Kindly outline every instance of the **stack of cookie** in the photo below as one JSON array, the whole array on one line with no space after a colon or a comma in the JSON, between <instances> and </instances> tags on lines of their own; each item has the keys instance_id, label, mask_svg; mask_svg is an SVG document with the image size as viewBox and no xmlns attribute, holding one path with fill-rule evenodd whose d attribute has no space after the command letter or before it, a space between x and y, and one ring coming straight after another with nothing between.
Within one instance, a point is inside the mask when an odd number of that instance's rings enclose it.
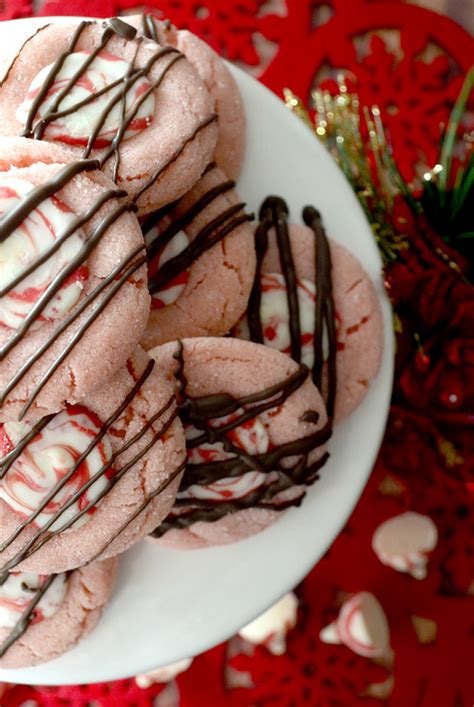
<instances>
[{"instance_id":1,"label":"stack of cookie","mask_svg":"<svg viewBox=\"0 0 474 707\"><path fill-rule=\"evenodd\" d=\"M0 589L0 667L19 667L47 660L71 647L94 626L112 591L117 556L143 538L175 547L193 548L233 542L264 529L288 507L300 504L328 457L326 446L335 422L348 415L364 397L369 381L378 371L382 347L382 323L375 290L357 260L344 248L327 240L318 211L308 206L302 214L304 225L291 225L285 200L271 196L263 203L256 228L234 188L245 150L245 118L238 88L223 62L199 38L148 16L47 27L32 35L16 54L0 86Z\"/></svg>"}]
</instances>

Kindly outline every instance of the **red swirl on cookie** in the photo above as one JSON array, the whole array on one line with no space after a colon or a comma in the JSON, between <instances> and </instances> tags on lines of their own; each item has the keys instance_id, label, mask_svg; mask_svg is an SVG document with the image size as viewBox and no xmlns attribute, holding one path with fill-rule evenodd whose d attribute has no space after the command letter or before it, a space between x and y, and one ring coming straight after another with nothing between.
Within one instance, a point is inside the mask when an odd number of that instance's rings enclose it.
<instances>
[{"instance_id":1,"label":"red swirl on cookie","mask_svg":"<svg viewBox=\"0 0 474 707\"><path fill-rule=\"evenodd\" d=\"M19 621L21 617L28 609L37 594L49 579L49 575L42 575L30 572L11 572L5 582L0 585L0 628L13 628ZM30 623L35 624L53 616L59 609L65 598L67 587L65 574L56 575L54 580L46 590L34 609L34 614Z\"/></svg>"},{"instance_id":2,"label":"red swirl on cookie","mask_svg":"<svg viewBox=\"0 0 474 707\"><path fill-rule=\"evenodd\" d=\"M192 485L177 495L177 499L198 499L220 501L227 501L244 497L251 493L264 484L273 480L272 474L267 474L252 470L235 478L227 478L219 480L206 486ZM224 434L233 446L249 455L263 454L269 451L270 441L267 430L262 421L254 417ZM188 465L208 464L212 462L221 461L236 457L234 453L226 451L221 441L214 443L205 443L198 446L188 448ZM240 410L232 415L213 420L211 424L215 429L226 425L242 415L244 411ZM191 425L186 425L185 430L186 439L190 441L200 435L200 431Z\"/></svg>"},{"instance_id":3,"label":"red swirl on cookie","mask_svg":"<svg viewBox=\"0 0 474 707\"><path fill-rule=\"evenodd\" d=\"M84 67L92 52L83 50L71 53L66 58L47 95L38 108L36 119L47 118L51 108L58 114L56 118L47 124L44 134L44 138L75 146L87 146L91 135L98 129L92 148L100 149L109 147L123 122L134 114L127 126L122 139L129 139L148 127L152 122L155 99L152 91L145 97L152 85L144 75L132 80L126 90L124 79L130 75L130 63L105 51L100 52L74 83L65 93L56 109L55 103L59 94L76 74ZM53 66L51 63L42 69L34 78L23 101L17 109L16 117L21 123L26 124L29 113Z\"/></svg>"},{"instance_id":4,"label":"red swirl on cookie","mask_svg":"<svg viewBox=\"0 0 474 707\"><path fill-rule=\"evenodd\" d=\"M263 332L263 343L283 353L291 355L291 340L289 322L289 313L286 282L283 275L279 273L268 273L262 272L260 280L261 294L260 314ZM301 361L311 369L314 363L314 343L315 305L317 294L317 289L313 281L302 278L297 278L297 292L299 307L299 316L301 336ZM232 335L239 339L250 340L250 335L246 315L232 329ZM323 349L325 360L327 357L327 342L323 337ZM335 318L337 330L339 323L339 317L336 312Z\"/></svg>"},{"instance_id":5,"label":"red swirl on cookie","mask_svg":"<svg viewBox=\"0 0 474 707\"><path fill-rule=\"evenodd\" d=\"M153 278L164 264L184 251L189 245L189 239L183 230L180 230L151 260L148 271L149 277ZM157 292L152 294L151 309L161 309L175 302L179 297L185 288L189 280L189 270L184 270ZM156 225L145 234L145 240L147 244L151 243L159 237L159 230Z\"/></svg>"},{"instance_id":6,"label":"red swirl on cookie","mask_svg":"<svg viewBox=\"0 0 474 707\"><path fill-rule=\"evenodd\" d=\"M42 528L58 513L57 518L48 530L60 529L88 508L74 523L75 528L80 527L96 509L94 503L107 487L114 472L112 467L106 468L112 457L112 448L108 436L104 435L98 442L94 443L103 426L96 415L81 405L72 406L53 417L43 429L28 443L0 481L0 498L22 518L28 518L45 500L71 470L77 466L71 477L30 523L31 527ZM3 457L13 450L31 429L27 424L9 421L0 427L0 453ZM97 473L98 477L68 508L61 512L67 502L89 482ZM94 444L83 460L79 463L80 458L92 444Z\"/></svg>"},{"instance_id":7,"label":"red swirl on cookie","mask_svg":"<svg viewBox=\"0 0 474 707\"><path fill-rule=\"evenodd\" d=\"M76 229L45 262L34 269L24 277L21 276L42 256L46 253L74 222L77 217L56 195L46 199L36 208L29 213L21 224L10 236L0 243L0 288L6 292L0 299L0 326L9 329L18 329L46 290L57 276L72 260L82 248L85 237L82 229ZM63 317L79 300L88 277L88 269L82 265L70 275L37 318L32 328L38 328L42 323ZM12 177L2 176L0 180L0 216L16 207L25 196L34 189L35 185L26 180ZM11 288L13 281L18 282Z\"/></svg>"}]
</instances>

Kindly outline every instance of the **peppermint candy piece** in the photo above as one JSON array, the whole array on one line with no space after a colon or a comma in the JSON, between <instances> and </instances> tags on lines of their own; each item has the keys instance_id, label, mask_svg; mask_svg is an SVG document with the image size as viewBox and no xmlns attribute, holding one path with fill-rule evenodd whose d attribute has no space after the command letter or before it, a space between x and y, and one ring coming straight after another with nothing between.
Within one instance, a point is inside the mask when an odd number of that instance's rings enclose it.
<instances>
[{"instance_id":1,"label":"peppermint candy piece","mask_svg":"<svg viewBox=\"0 0 474 707\"><path fill-rule=\"evenodd\" d=\"M400 572L408 573L418 580L424 579L427 574L428 555L436 546L438 539L437 529L430 517L413 512L406 512L389 519L380 524L373 535L372 548L381 562Z\"/></svg>"},{"instance_id":2,"label":"peppermint candy piece","mask_svg":"<svg viewBox=\"0 0 474 707\"><path fill-rule=\"evenodd\" d=\"M4 583L0 585L0 628L12 628L16 626L21 617L31 604L37 590L41 589L50 576L27 572L11 572ZM66 574L56 576L34 609L34 617L30 623L38 623L53 616L57 612L64 600L67 591Z\"/></svg>"},{"instance_id":3,"label":"peppermint candy piece","mask_svg":"<svg viewBox=\"0 0 474 707\"><path fill-rule=\"evenodd\" d=\"M260 280L261 296L260 311L263 333L263 343L286 354L291 355L291 343L289 323L289 313L286 283L283 275L279 273L268 273L262 272ZM300 318L302 363L311 368L314 362L314 331L316 288L315 283L305 279L297 279L297 292ZM234 335L238 338L249 340L250 336L246 316L237 323L234 329Z\"/></svg>"},{"instance_id":4,"label":"peppermint candy piece","mask_svg":"<svg viewBox=\"0 0 474 707\"><path fill-rule=\"evenodd\" d=\"M381 658L389 656L391 652L390 645L389 628L386 616L382 607L374 595L368 592L360 592L347 599L341 607L337 620L325 627L320 633L320 638L324 643L343 644L360 656L374 658Z\"/></svg>"},{"instance_id":5,"label":"peppermint candy piece","mask_svg":"<svg viewBox=\"0 0 474 707\"><path fill-rule=\"evenodd\" d=\"M90 136L94 133L101 117L105 118L102 123L93 145L94 149L102 149L110 146L123 121L135 108L144 95L151 87L150 81L143 76L134 81L126 92L125 101L118 97L124 87L123 80L130 72L130 63L105 51L101 51L62 98L57 109L60 112L68 111L66 115L61 115L47 125L44 134L45 139L76 146L87 146ZM75 75L84 67L92 52L84 50L71 53L66 58L47 95L41 104L35 117L41 119L46 116L56 100L58 95ZM132 138L150 125L153 117L155 101L154 94L150 92L140 105L135 116L128 125L123 136L124 140ZM50 64L42 69L34 78L23 101L18 107L16 114L17 120L25 125L32 105L54 65ZM90 98L98 94L96 98Z\"/></svg>"},{"instance_id":6,"label":"peppermint candy piece","mask_svg":"<svg viewBox=\"0 0 474 707\"><path fill-rule=\"evenodd\" d=\"M177 494L177 498L211 500L218 502L242 498L251 493L265 483L270 483L273 479L272 474L266 474L256 471L250 471L237 477L219 480L207 486L191 485L185 490ZM226 437L234 446L250 455L266 453L269 449L270 441L265 425L257 418L253 418L227 432ZM197 447L188 447L188 463L192 465L205 464L215 461L222 461L235 457L233 453L227 452L221 442L201 444ZM210 426L218 428L230 423L242 415L245 411L240 409L233 414L213 420ZM185 430L186 441L190 441L200 435L200 431L191 425L186 425Z\"/></svg>"},{"instance_id":7,"label":"peppermint candy piece","mask_svg":"<svg viewBox=\"0 0 474 707\"><path fill-rule=\"evenodd\" d=\"M5 240L0 243L0 289L5 289L53 246L55 242L71 225L77 218L76 214L61 200L54 196L44 200L37 208L30 212L19 227ZM83 230L78 229L66 239L55 253L0 298L0 326L12 329L18 329L41 296L54 279L71 261L82 247L85 237ZM81 267L71 274L57 293L51 300L31 328L38 328L46 321L61 318L76 304L81 295L88 276L87 268ZM2 176L0 180L0 216L17 206L24 196L34 189L35 185L24 179Z\"/></svg>"},{"instance_id":8,"label":"peppermint candy piece","mask_svg":"<svg viewBox=\"0 0 474 707\"><path fill-rule=\"evenodd\" d=\"M95 415L83 406L71 406L51 419L48 423L27 445L0 481L0 497L14 511L23 518L28 518L39 506L75 465L81 455L94 440L101 430L102 425ZM108 436L104 435L88 454L71 477L28 525L34 528L43 528L55 514L61 514L48 529L53 531L62 528L64 524L72 520L101 494L107 487L114 470L109 468L72 504L61 513L61 508L98 472L108 463L112 456L112 448ZM0 427L0 457L7 455L31 429L27 424L19 422L7 422ZM93 505L71 526L77 528L85 524L97 507Z\"/></svg>"},{"instance_id":9,"label":"peppermint candy piece","mask_svg":"<svg viewBox=\"0 0 474 707\"><path fill-rule=\"evenodd\" d=\"M189 239L184 231L180 230L173 237L157 254L150 262L148 274L150 279L157 274L164 264L184 251L189 245ZM152 294L152 299L151 303L152 309L161 309L175 302L184 290L189 279L189 271L185 270L170 281L167 285L157 292ZM159 228L155 226L144 235L147 246L159 237Z\"/></svg>"},{"instance_id":10,"label":"peppermint candy piece","mask_svg":"<svg viewBox=\"0 0 474 707\"><path fill-rule=\"evenodd\" d=\"M255 645L264 644L269 651L275 655L281 655L285 653L286 649L286 636L289 631L296 626L297 617L298 601L296 595L292 591L283 597L266 611L239 631L239 635L245 640Z\"/></svg>"}]
</instances>

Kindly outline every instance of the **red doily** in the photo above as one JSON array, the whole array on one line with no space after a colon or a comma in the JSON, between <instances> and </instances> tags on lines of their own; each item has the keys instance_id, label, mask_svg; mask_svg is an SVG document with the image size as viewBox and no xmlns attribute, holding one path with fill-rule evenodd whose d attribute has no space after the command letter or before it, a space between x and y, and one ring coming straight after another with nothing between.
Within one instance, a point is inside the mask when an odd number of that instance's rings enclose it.
<instances>
[{"instance_id":1,"label":"red doily","mask_svg":"<svg viewBox=\"0 0 474 707\"><path fill-rule=\"evenodd\" d=\"M384 705L391 707L464 707L473 703L474 595L474 445L472 432L474 403L474 290L434 254L433 237L424 223L411 221L403 226L411 246L387 271L387 283L404 329L398 338L396 383L386 437L373 475L347 526L298 591L301 600L300 621L289 637L287 654L276 659L262 647L250 651L237 638L199 657L177 682L182 707L256 706L341 707ZM161 15L207 39L220 53L249 69L280 96L285 85L306 100L316 83L331 88L336 72L342 71L367 105L378 103L391 136L396 158L405 176L411 179L420 160L432 166L437 158L441 132L474 52L474 41L463 29L446 18L414 5L385 0L272 0L201 0L160 0ZM328 646L318 641L319 630L333 619L345 595L362 590L370 591L381 601L389 620L395 657L393 673L341 646ZM432 516L441 538L430 562L428 577L420 582L380 564L369 543L379 522L409 508ZM29 698L39 705L85 707L92 703L104 707L120 705L150 705L168 689L157 685L142 691L131 679L110 684L62 688L11 687L0 700L1 705L20 705ZM40 13L106 16L132 11L134 0L50 1L44 4ZM24 0L8 0L0 15L4 19L29 15L32 5ZM419 633L420 622L431 627L427 635ZM389 692L393 679L393 689L387 702L376 697ZM234 687L239 676L248 687Z\"/></svg>"},{"instance_id":2,"label":"red doily","mask_svg":"<svg viewBox=\"0 0 474 707\"><path fill-rule=\"evenodd\" d=\"M303 99L308 99L312 88L318 84L330 87L336 73L343 72L357 89L364 105L378 104L390 133L400 169L407 179L414 177L414 165L418 163L434 164L438 154L440 135L446 124L453 101L458 94L462 78L471 65L474 52L473 39L459 26L445 17L419 7L398 1L374 0L285 0L229 0L225 3L220 0L157 0L146 4L161 17L168 17L178 26L188 28L206 40L223 56L248 68L279 96L286 85ZM39 13L43 15L83 15L104 17L131 12L138 5L135 0L46 0ZM6 0L6 9L2 18L20 17L29 13L31 6L26 0Z\"/></svg>"}]
</instances>

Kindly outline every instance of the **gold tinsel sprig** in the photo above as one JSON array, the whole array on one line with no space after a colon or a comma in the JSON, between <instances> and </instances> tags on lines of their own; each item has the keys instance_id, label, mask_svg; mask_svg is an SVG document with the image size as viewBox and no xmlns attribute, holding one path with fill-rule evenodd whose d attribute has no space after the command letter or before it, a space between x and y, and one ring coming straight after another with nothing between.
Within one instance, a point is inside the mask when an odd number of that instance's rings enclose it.
<instances>
[{"instance_id":1,"label":"gold tinsel sprig","mask_svg":"<svg viewBox=\"0 0 474 707\"><path fill-rule=\"evenodd\" d=\"M392 158L387 142L378 106L360 107L358 95L349 93L343 76L338 76L339 92L335 95L320 89L312 91L313 115L290 89L284 89L285 105L309 126L318 138L324 143L339 165L350 182L368 218L385 262L396 259L398 252L408 247L408 242L403 233L395 232L391 224L394 198L398 194L402 194L414 208L415 203Z\"/></svg>"},{"instance_id":2,"label":"gold tinsel sprig","mask_svg":"<svg viewBox=\"0 0 474 707\"><path fill-rule=\"evenodd\" d=\"M284 89L285 105L302 120L326 146L337 162L350 182L367 216L385 263L395 260L400 252L410 247L402 218L398 218L394 228L394 198L401 196L417 219L421 214L448 246L469 261L474 257L474 235L471 206L474 195L474 134L466 132L459 136L468 101L474 87L474 68L467 74L441 143L439 160L432 169L425 169L417 188L418 195L415 199L396 166L384 129L380 110L377 105L361 106L357 94L349 92L343 76L337 76L338 90L335 96L325 90L317 89L312 92L310 111L290 89ZM459 273L459 265L441 248L436 246L435 253Z\"/></svg>"}]
</instances>

